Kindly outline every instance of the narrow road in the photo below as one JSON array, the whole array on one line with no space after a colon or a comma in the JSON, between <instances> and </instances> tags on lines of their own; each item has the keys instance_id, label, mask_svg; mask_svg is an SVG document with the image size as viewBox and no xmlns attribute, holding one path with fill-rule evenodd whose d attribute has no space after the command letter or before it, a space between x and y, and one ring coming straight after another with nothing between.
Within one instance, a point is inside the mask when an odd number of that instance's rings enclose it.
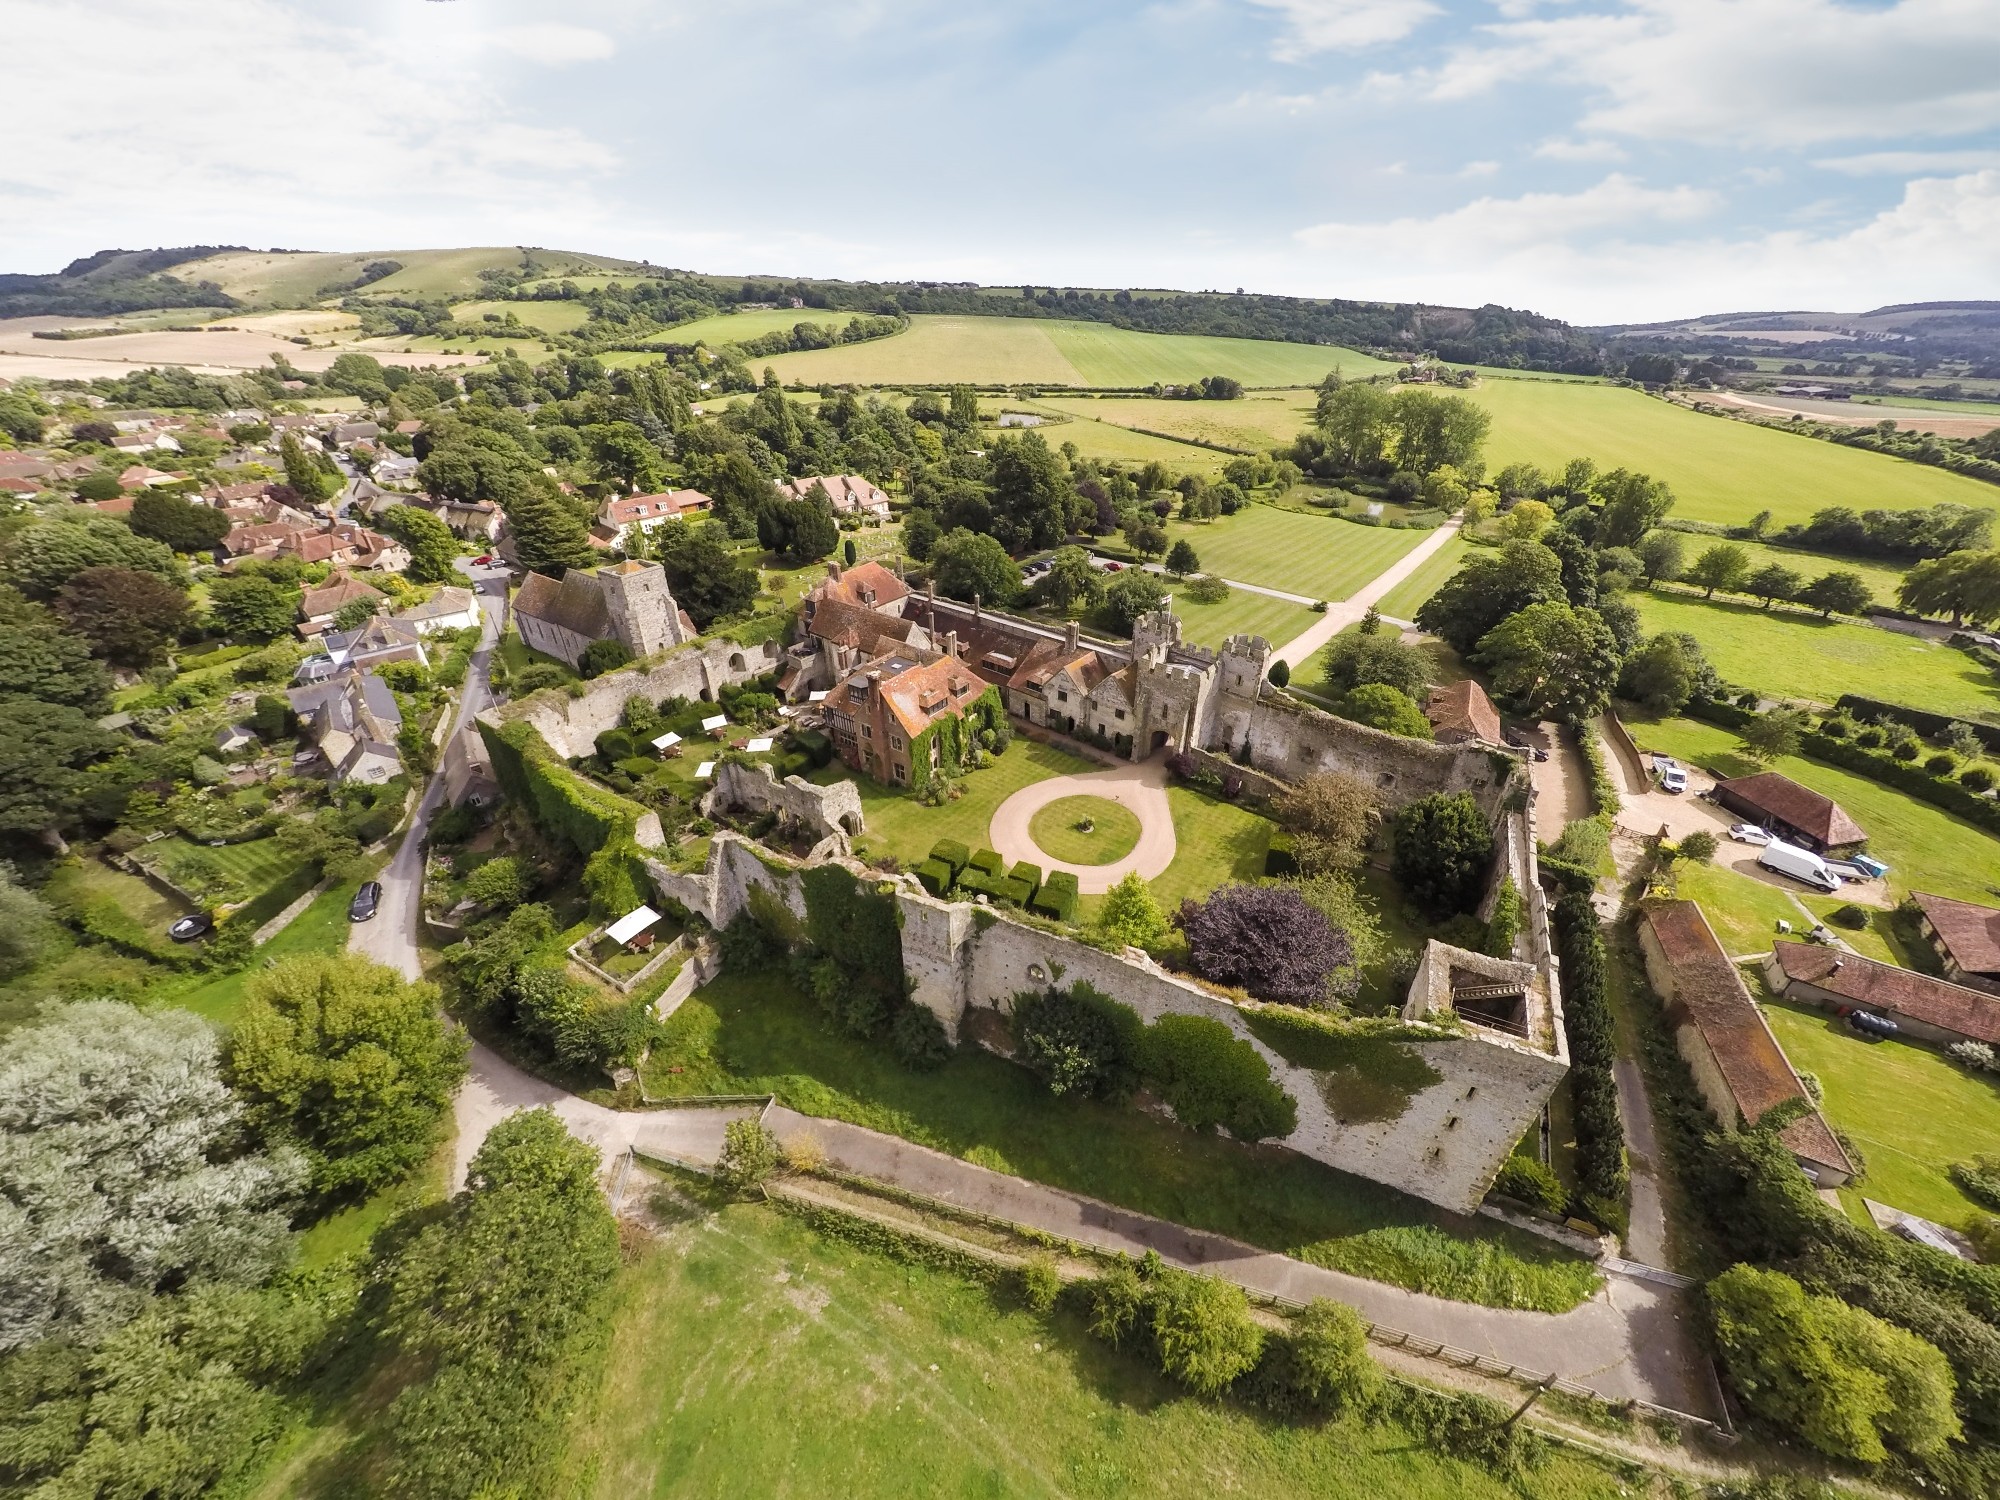
<instances>
[{"instance_id":1,"label":"narrow road","mask_svg":"<svg viewBox=\"0 0 2000 1500\"><path fill-rule=\"evenodd\" d=\"M375 919L351 926L349 949L396 969L413 980L421 975L418 934L424 868L423 845L428 825L444 797L443 755L404 831L402 841L389 865L381 872L382 896ZM504 612L506 570L474 570L462 559L459 566L470 578L483 615L483 635L468 668L451 734L445 742L446 748L472 725L473 718L491 702L490 666Z\"/></svg>"},{"instance_id":2,"label":"narrow road","mask_svg":"<svg viewBox=\"0 0 2000 1500\"><path fill-rule=\"evenodd\" d=\"M1345 627L1361 621L1372 607L1446 545L1462 526L1462 516L1454 515L1410 551L1345 600L1330 603L1325 613L1302 633L1274 651L1274 659L1282 659L1295 671Z\"/></svg>"}]
</instances>

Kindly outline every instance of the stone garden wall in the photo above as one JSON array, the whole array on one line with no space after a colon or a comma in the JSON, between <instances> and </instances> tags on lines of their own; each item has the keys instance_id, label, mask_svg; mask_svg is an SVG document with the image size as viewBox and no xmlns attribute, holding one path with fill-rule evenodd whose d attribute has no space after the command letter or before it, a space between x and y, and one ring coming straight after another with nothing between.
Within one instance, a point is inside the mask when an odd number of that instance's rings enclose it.
<instances>
[{"instance_id":1,"label":"stone garden wall","mask_svg":"<svg viewBox=\"0 0 2000 1500\"><path fill-rule=\"evenodd\" d=\"M721 638L674 652L652 663L614 671L581 685L581 696L571 697L563 687L545 689L499 711L501 717L531 722L560 757L567 760L593 753L598 735L619 725L625 700L639 694L656 702L673 697L713 700L720 687L759 676L777 666L780 651L772 642L749 648Z\"/></svg>"}]
</instances>

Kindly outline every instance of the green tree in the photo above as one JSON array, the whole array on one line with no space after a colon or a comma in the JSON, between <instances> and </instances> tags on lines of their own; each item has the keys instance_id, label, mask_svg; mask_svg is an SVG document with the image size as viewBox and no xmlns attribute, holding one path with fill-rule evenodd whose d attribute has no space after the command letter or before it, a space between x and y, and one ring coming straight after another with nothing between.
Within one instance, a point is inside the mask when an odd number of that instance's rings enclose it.
<instances>
[{"instance_id":1,"label":"green tree","mask_svg":"<svg viewBox=\"0 0 2000 1500\"><path fill-rule=\"evenodd\" d=\"M1479 643L1476 659L1491 672L1497 693L1531 716L1575 724L1604 711L1623 664L1616 642L1597 611L1544 602L1523 610L1491 630Z\"/></svg>"},{"instance_id":2,"label":"green tree","mask_svg":"<svg viewBox=\"0 0 2000 1500\"><path fill-rule=\"evenodd\" d=\"M488 860L467 878L464 889L466 897L483 905L497 908L510 909L523 903L534 890L535 878L532 870L520 857L509 855Z\"/></svg>"},{"instance_id":3,"label":"green tree","mask_svg":"<svg viewBox=\"0 0 2000 1500\"><path fill-rule=\"evenodd\" d=\"M1018 438L1001 437L991 451L991 489L995 534L1004 547L1019 550L1052 546L1073 531L1084 515L1084 504L1072 483L1063 457L1051 450L1040 434L1032 431Z\"/></svg>"},{"instance_id":4,"label":"green tree","mask_svg":"<svg viewBox=\"0 0 2000 1500\"><path fill-rule=\"evenodd\" d=\"M298 1144L310 1165L312 1186L324 1196L359 1196L389 1185L426 1160L437 1143L455 1091L465 1074L466 1041L445 1026L435 984L409 982L386 966L343 954L292 958L255 974L247 981L245 1006L230 1034L227 1076L266 1138Z\"/></svg>"},{"instance_id":5,"label":"green tree","mask_svg":"<svg viewBox=\"0 0 2000 1500\"><path fill-rule=\"evenodd\" d=\"M700 630L706 630L716 621L750 610L759 590L757 570L728 548L726 532L714 523L692 524L678 520L656 528L653 534L656 559L661 565L676 599Z\"/></svg>"},{"instance_id":6,"label":"green tree","mask_svg":"<svg viewBox=\"0 0 2000 1500\"><path fill-rule=\"evenodd\" d=\"M1250 1318L1248 1300L1240 1287L1217 1279L1164 1269L1157 1274L1150 1299L1152 1332L1162 1367L1169 1376L1199 1395L1216 1396L1255 1366L1263 1347L1264 1331Z\"/></svg>"},{"instance_id":7,"label":"green tree","mask_svg":"<svg viewBox=\"0 0 2000 1500\"><path fill-rule=\"evenodd\" d=\"M1793 569L1775 563L1755 570L1743 582L1744 591L1764 601L1764 608L1768 610L1778 599L1793 600L1797 598L1803 583L1802 575Z\"/></svg>"},{"instance_id":8,"label":"green tree","mask_svg":"<svg viewBox=\"0 0 2000 1500\"><path fill-rule=\"evenodd\" d=\"M209 606L212 623L225 635L237 641L266 641L288 634L296 619L301 593L296 589L284 588L266 578L250 575L221 578L209 586Z\"/></svg>"},{"instance_id":9,"label":"green tree","mask_svg":"<svg viewBox=\"0 0 2000 1500\"><path fill-rule=\"evenodd\" d=\"M315 456L308 452L295 434L288 432L281 441L281 459L287 486L299 500L309 505L315 505L331 497L340 487L340 477L336 471L331 475Z\"/></svg>"},{"instance_id":10,"label":"green tree","mask_svg":"<svg viewBox=\"0 0 2000 1500\"><path fill-rule=\"evenodd\" d=\"M929 509L913 508L906 514L902 528L902 547L912 558L922 561L930 557L942 533L936 514Z\"/></svg>"},{"instance_id":11,"label":"green tree","mask_svg":"<svg viewBox=\"0 0 2000 1500\"><path fill-rule=\"evenodd\" d=\"M1437 394L1415 387L1396 392L1388 401L1388 424L1392 431L1397 466L1423 477L1445 464L1470 474L1480 467L1480 452L1491 425L1491 416L1483 407L1463 396Z\"/></svg>"},{"instance_id":12,"label":"green tree","mask_svg":"<svg viewBox=\"0 0 2000 1500\"><path fill-rule=\"evenodd\" d=\"M1165 567L1175 576L1184 577L1200 571L1200 562L1195 549L1183 538L1175 541L1166 553Z\"/></svg>"},{"instance_id":13,"label":"green tree","mask_svg":"<svg viewBox=\"0 0 2000 1500\"><path fill-rule=\"evenodd\" d=\"M1130 872L1106 893L1097 924L1106 937L1126 945L1143 947L1158 940L1166 932L1166 921L1146 881L1135 872Z\"/></svg>"},{"instance_id":14,"label":"green tree","mask_svg":"<svg viewBox=\"0 0 2000 1500\"><path fill-rule=\"evenodd\" d=\"M1089 555L1082 547L1072 545L1059 548L1049 560L1049 566L1037 582L1036 589L1045 602L1066 614L1086 612L1101 600L1104 586L1102 573L1093 564Z\"/></svg>"},{"instance_id":15,"label":"green tree","mask_svg":"<svg viewBox=\"0 0 2000 1500\"><path fill-rule=\"evenodd\" d=\"M1367 1326L1352 1308L1325 1298L1315 1298L1293 1319L1290 1334L1295 1385L1313 1409L1323 1413L1367 1410L1373 1405L1382 1385L1381 1371L1367 1351Z\"/></svg>"},{"instance_id":16,"label":"green tree","mask_svg":"<svg viewBox=\"0 0 2000 1500\"><path fill-rule=\"evenodd\" d=\"M631 650L619 640L609 638L592 641L579 656L578 675L587 681L626 665L633 660Z\"/></svg>"},{"instance_id":17,"label":"green tree","mask_svg":"<svg viewBox=\"0 0 2000 1500\"><path fill-rule=\"evenodd\" d=\"M90 643L93 653L122 667L143 668L159 660L166 646L176 640L191 618L189 595L152 574L116 567L84 569L67 581L52 603L55 611L74 633Z\"/></svg>"},{"instance_id":18,"label":"green tree","mask_svg":"<svg viewBox=\"0 0 2000 1500\"><path fill-rule=\"evenodd\" d=\"M1646 475L1620 469L1600 478L1594 488L1603 499L1597 515L1595 542L1599 547L1634 547L1673 507L1675 498L1669 486Z\"/></svg>"},{"instance_id":19,"label":"green tree","mask_svg":"<svg viewBox=\"0 0 2000 1500\"><path fill-rule=\"evenodd\" d=\"M94 470L85 474L75 483L73 493L79 501L98 502L118 498L123 495L124 490L117 477L106 470Z\"/></svg>"},{"instance_id":20,"label":"green tree","mask_svg":"<svg viewBox=\"0 0 2000 1500\"><path fill-rule=\"evenodd\" d=\"M1797 601L1821 612L1823 620L1835 612L1857 616L1866 613L1872 605L1872 592L1859 574L1849 571L1832 571L1814 580L1798 592Z\"/></svg>"},{"instance_id":21,"label":"green tree","mask_svg":"<svg viewBox=\"0 0 2000 1500\"><path fill-rule=\"evenodd\" d=\"M1708 663L1696 638L1685 632L1661 632L1625 659L1617 686L1618 695L1660 714L1677 714L1693 697L1711 695L1719 686L1715 672Z\"/></svg>"},{"instance_id":22,"label":"green tree","mask_svg":"<svg viewBox=\"0 0 2000 1500\"><path fill-rule=\"evenodd\" d=\"M81 768L107 752L114 742L77 708L22 698L0 696L0 832L43 836L70 826L87 789Z\"/></svg>"},{"instance_id":23,"label":"green tree","mask_svg":"<svg viewBox=\"0 0 2000 1500\"><path fill-rule=\"evenodd\" d=\"M1698 864L1706 864L1712 861L1719 846L1714 834L1706 830L1696 830L1682 839L1677 847L1677 857Z\"/></svg>"},{"instance_id":24,"label":"green tree","mask_svg":"<svg viewBox=\"0 0 2000 1500\"><path fill-rule=\"evenodd\" d=\"M1115 576L1104 590L1104 610L1118 628L1129 633L1143 615L1168 607L1171 593L1156 575L1129 568Z\"/></svg>"},{"instance_id":25,"label":"green tree","mask_svg":"<svg viewBox=\"0 0 2000 1500\"><path fill-rule=\"evenodd\" d=\"M35 893L26 889L19 883L10 866L0 862L0 979L7 979L33 968L59 941L60 929L53 909Z\"/></svg>"},{"instance_id":26,"label":"green tree","mask_svg":"<svg viewBox=\"0 0 2000 1500\"><path fill-rule=\"evenodd\" d=\"M569 568L590 568L599 560L584 520L557 495L531 481L515 485L509 497L502 501L518 560L524 568L558 577Z\"/></svg>"},{"instance_id":27,"label":"green tree","mask_svg":"<svg viewBox=\"0 0 2000 1500\"><path fill-rule=\"evenodd\" d=\"M438 583L451 581L455 574L454 564L459 552L458 541L445 523L432 513L417 507L399 504L389 507L380 514L379 521L384 532L402 542L411 555L411 562L405 571L407 578L420 583Z\"/></svg>"},{"instance_id":28,"label":"green tree","mask_svg":"<svg viewBox=\"0 0 2000 1500\"><path fill-rule=\"evenodd\" d=\"M1143 558L1156 558L1168 551L1168 536L1165 526L1151 515L1142 513L1126 523L1122 529L1128 545Z\"/></svg>"},{"instance_id":29,"label":"green tree","mask_svg":"<svg viewBox=\"0 0 2000 1500\"><path fill-rule=\"evenodd\" d=\"M133 533L158 541L176 553L191 553L210 550L223 539L230 528L229 518L219 508L194 503L167 490L149 487L140 490L126 519Z\"/></svg>"},{"instance_id":30,"label":"green tree","mask_svg":"<svg viewBox=\"0 0 2000 1500\"><path fill-rule=\"evenodd\" d=\"M186 587L186 571L164 544L136 534L119 519L83 508L46 515L13 532L0 556L6 579L25 595L37 599L51 598L73 575L92 567L122 567L153 574L176 586Z\"/></svg>"},{"instance_id":31,"label":"green tree","mask_svg":"<svg viewBox=\"0 0 2000 1500\"><path fill-rule=\"evenodd\" d=\"M1279 797L1274 809L1277 821L1291 834L1295 856L1302 874L1311 879L1353 869L1365 860L1381 808L1376 792L1358 778L1339 772L1310 772Z\"/></svg>"},{"instance_id":32,"label":"green tree","mask_svg":"<svg viewBox=\"0 0 2000 1500\"><path fill-rule=\"evenodd\" d=\"M654 493L665 481L667 470L661 453L635 423L623 421L590 424L582 429L589 461L600 479L619 485L629 494Z\"/></svg>"},{"instance_id":33,"label":"green tree","mask_svg":"<svg viewBox=\"0 0 2000 1500\"><path fill-rule=\"evenodd\" d=\"M2000 617L2000 550L1980 551L1963 550L1920 563L1906 574L1898 589L1898 603L1906 610L1925 615L1949 615L1954 626L1987 623Z\"/></svg>"},{"instance_id":34,"label":"green tree","mask_svg":"<svg viewBox=\"0 0 2000 1500\"><path fill-rule=\"evenodd\" d=\"M1802 735L1810 724L1810 716L1802 709L1780 709L1759 714L1744 725L1738 733L1745 753L1758 762L1766 762L1798 753Z\"/></svg>"},{"instance_id":35,"label":"green tree","mask_svg":"<svg viewBox=\"0 0 2000 1500\"><path fill-rule=\"evenodd\" d=\"M755 1187L771 1175L779 1165L780 1151L776 1136L757 1119L741 1119L730 1122L725 1128L723 1148L717 1164L717 1178L727 1186L739 1192Z\"/></svg>"},{"instance_id":36,"label":"green tree","mask_svg":"<svg viewBox=\"0 0 2000 1500\"><path fill-rule=\"evenodd\" d=\"M1428 650L1404 643L1397 633L1366 629L1365 619L1362 630L1337 635L1322 654L1323 673L1327 689L1338 696L1366 684L1381 683L1392 687L1414 701L1424 701L1435 677L1435 664Z\"/></svg>"},{"instance_id":37,"label":"green tree","mask_svg":"<svg viewBox=\"0 0 2000 1500\"><path fill-rule=\"evenodd\" d=\"M1554 522L1554 513L1551 507L1542 501L1524 499L1516 503L1501 520L1500 527L1504 534L1511 538L1529 541L1537 540Z\"/></svg>"},{"instance_id":38,"label":"green tree","mask_svg":"<svg viewBox=\"0 0 2000 1500\"><path fill-rule=\"evenodd\" d=\"M1493 837L1487 822L1469 793L1436 793L1408 803L1396 814L1392 871L1405 896L1424 914L1441 921L1472 910L1478 903L1493 853Z\"/></svg>"},{"instance_id":39,"label":"green tree","mask_svg":"<svg viewBox=\"0 0 2000 1500\"><path fill-rule=\"evenodd\" d=\"M1536 542L1515 540L1502 545L1497 554L1471 554L1460 568L1418 611L1417 622L1420 628L1445 640L1455 650L1468 657L1485 635L1509 616L1534 604L1565 600L1561 561L1552 551Z\"/></svg>"},{"instance_id":40,"label":"green tree","mask_svg":"<svg viewBox=\"0 0 2000 1500\"><path fill-rule=\"evenodd\" d=\"M1021 590L1021 572L997 538L958 528L942 536L933 550L932 571L939 590L952 598L969 601L976 597L987 607L1010 603Z\"/></svg>"},{"instance_id":41,"label":"green tree","mask_svg":"<svg viewBox=\"0 0 2000 1500\"><path fill-rule=\"evenodd\" d=\"M602 1321L603 1293L619 1264L617 1228L599 1187L597 1150L571 1136L551 1110L541 1108L512 1115L493 1128L473 1158L466 1186L439 1217L416 1234L394 1269L384 1322L417 1376L391 1406L388 1492L418 1496L545 1492L552 1487L559 1440L577 1391L569 1370Z\"/></svg>"},{"instance_id":42,"label":"green tree","mask_svg":"<svg viewBox=\"0 0 2000 1500\"><path fill-rule=\"evenodd\" d=\"M1686 568L1684 544L1679 533L1663 530L1654 530L1643 536L1634 548L1647 582L1674 582L1682 576Z\"/></svg>"},{"instance_id":43,"label":"green tree","mask_svg":"<svg viewBox=\"0 0 2000 1500\"><path fill-rule=\"evenodd\" d=\"M1750 557L1745 549L1733 543L1719 543L1705 549L1685 573L1687 581L1703 588L1710 599L1718 589L1734 592L1750 572Z\"/></svg>"},{"instance_id":44,"label":"green tree","mask_svg":"<svg viewBox=\"0 0 2000 1500\"><path fill-rule=\"evenodd\" d=\"M0 698L17 698L72 707L92 716L103 713L110 693L110 679L102 666L91 658L87 645L64 629L55 614L0 587Z\"/></svg>"},{"instance_id":45,"label":"green tree","mask_svg":"<svg viewBox=\"0 0 2000 1500\"><path fill-rule=\"evenodd\" d=\"M0 1038L0 1199L11 1206L0 1253L0 1354L61 1335L103 1330L134 1316L153 1292L195 1282L238 1287L261 1284L290 1254L289 1216L305 1171L294 1153L246 1151L240 1107L218 1076L216 1034L201 1017L175 1008L144 1012L110 1000L46 1007L35 1021Z\"/></svg>"},{"instance_id":46,"label":"green tree","mask_svg":"<svg viewBox=\"0 0 2000 1500\"><path fill-rule=\"evenodd\" d=\"M1404 737L1426 740L1434 739L1434 730L1426 716L1413 700L1399 690L1384 683L1371 683L1353 689L1341 699L1337 711L1340 716L1373 728Z\"/></svg>"}]
</instances>

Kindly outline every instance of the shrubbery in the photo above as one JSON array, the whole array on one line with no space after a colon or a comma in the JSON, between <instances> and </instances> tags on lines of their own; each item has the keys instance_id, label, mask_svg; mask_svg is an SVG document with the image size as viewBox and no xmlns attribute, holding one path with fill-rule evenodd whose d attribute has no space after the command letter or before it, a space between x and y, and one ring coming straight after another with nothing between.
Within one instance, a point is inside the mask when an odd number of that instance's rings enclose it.
<instances>
[{"instance_id":1,"label":"shrubbery","mask_svg":"<svg viewBox=\"0 0 2000 1500\"><path fill-rule=\"evenodd\" d=\"M1493 837L1486 819L1468 793L1439 794L1414 800L1399 811L1395 820L1393 872L1400 888L1420 910L1439 921L1470 911L1478 904L1493 852Z\"/></svg>"},{"instance_id":2,"label":"shrubbery","mask_svg":"<svg viewBox=\"0 0 2000 1500\"><path fill-rule=\"evenodd\" d=\"M1561 959L1565 1029L1571 1051L1571 1082L1576 1118L1579 1180L1585 1195L1615 1206L1623 1197L1627 1186L1623 1133L1612 1070L1615 1046L1608 990L1608 963L1596 913L1587 894L1570 891L1557 900L1552 917Z\"/></svg>"}]
</instances>

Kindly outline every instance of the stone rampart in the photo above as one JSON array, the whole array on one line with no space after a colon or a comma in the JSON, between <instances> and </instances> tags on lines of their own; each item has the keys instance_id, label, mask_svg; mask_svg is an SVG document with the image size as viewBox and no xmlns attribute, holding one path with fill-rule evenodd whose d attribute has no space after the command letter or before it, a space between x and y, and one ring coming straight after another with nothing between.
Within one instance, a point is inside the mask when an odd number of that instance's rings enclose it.
<instances>
[{"instance_id":1,"label":"stone rampart","mask_svg":"<svg viewBox=\"0 0 2000 1500\"><path fill-rule=\"evenodd\" d=\"M721 686L749 680L773 669L779 660L779 648L771 643L749 648L720 638L666 655L656 661L611 672L581 685L581 694L572 698L564 688L548 688L497 711L505 719L522 718L533 724L557 755L565 759L592 754L598 735L619 725L625 700L637 694L656 702L675 697L713 700Z\"/></svg>"},{"instance_id":2,"label":"stone rampart","mask_svg":"<svg viewBox=\"0 0 2000 1500\"><path fill-rule=\"evenodd\" d=\"M716 768L713 787L703 800L702 810L708 817L729 809L776 813L786 823L808 831L816 842L837 836L837 852L845 853L845 838L864 831L865 819L858 789L850 779L819 786L794 775L779 781L770 765L725 761Z\"/></svg>"}]
</instances>

